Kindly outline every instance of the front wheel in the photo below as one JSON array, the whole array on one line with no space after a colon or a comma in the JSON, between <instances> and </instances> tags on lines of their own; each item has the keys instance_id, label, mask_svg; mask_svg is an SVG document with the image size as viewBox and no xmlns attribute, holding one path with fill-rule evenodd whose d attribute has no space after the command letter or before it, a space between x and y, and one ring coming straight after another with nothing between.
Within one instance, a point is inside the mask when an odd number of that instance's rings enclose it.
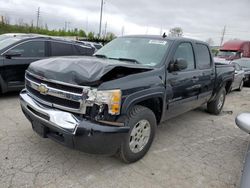
<instances>
[{"instance_id":1,"label":"front wheel","mask_svg":"<svg viewBox=\"0 0 250 188\"><path fill-rule=\"evenodd\" d=\"M135 162L141 159L148 151L153 141L155 133L156 125L156 119L154 113L149 109L143 106L138 105L133 107L127 116L123 121L124 121L125 125L130 127L130 130L128 134L125 138L122 144L119 152L119 156L122 161L126 163L130 163Z\"/></svg>"},{"instance_id":2,"label":"front wheel","mask_svg":"<svg viewBox=\"0 0 250 188\"><path fill-rule=\"evenodd\" d=\"M224 105L226 96L226 91L224 87L222 88L221 88L216 97L215 100L212 101L207 103L207 109L209 113L216 115L220 114L221 111Z\"/></svg>"}]
</instances>

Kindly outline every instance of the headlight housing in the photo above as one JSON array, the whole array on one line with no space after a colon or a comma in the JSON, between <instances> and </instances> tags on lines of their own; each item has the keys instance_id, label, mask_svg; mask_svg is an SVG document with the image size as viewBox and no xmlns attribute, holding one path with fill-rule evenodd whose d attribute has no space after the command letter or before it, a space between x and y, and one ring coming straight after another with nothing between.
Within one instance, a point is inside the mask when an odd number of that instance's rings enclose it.
<instances>
[{"instance_id":1,"label":"headlight housing","mask_svg":"<svg viewBox=\"0 0 250 188\"><path fill-rule=\"evenodd\" d=\"M97 91L96 94L96 104L106 104L108 107L108 113L112 115L118 115L120 114L121 102L121 94L122 96L121 90L117 89L115 90L109 90Z\"/></svg>"}]
</instances>

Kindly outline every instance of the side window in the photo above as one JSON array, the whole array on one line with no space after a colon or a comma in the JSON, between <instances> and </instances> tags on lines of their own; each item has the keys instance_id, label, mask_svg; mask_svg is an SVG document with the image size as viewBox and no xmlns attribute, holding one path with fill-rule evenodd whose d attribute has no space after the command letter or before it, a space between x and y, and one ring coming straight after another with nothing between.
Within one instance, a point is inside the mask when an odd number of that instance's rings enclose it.
<instances>
[{"instance_id":1,"label":"side window","mask_svg":"<svg viewBox=\"0 0 250 188\"><path fill-rule=\"evenodd\" d=\"M75 50L74 52L73 46L72 44L57 42L51 42L51 56L66 56L75 55Z\"/></svg>"},{"instance_id":2,"label":"side window","mask_svg":"<svg viewBox=\"0 0 250 188\"><path fill-rule=\"evenodd\" d=\"M92 47L87 47L75 45L75 49L77 50L77 54L80 55L85 55L89 56L93 55L93 54L95 50L96 49L90 48Z\"/></svg>"},{"instance_id":3,"label":"side window","mask_svg":"<svg viewBox=\"0 0 250 188\"><path fill-rule=\"evenodd\" d=\"M19 53L21 54L21 57L44 57L45 55L45 42L43 41L30 41L21 44L15 47L8 51L8 52Z\"/></svg>"},{"instance_id":4,"label":"side window","mask_svg":"<svg viewBox=\"0 0 250 188\"><path fill-rule=\"evenodd\" d=\"M191 43L185 42L183 43L182 43L178 46L174 56L174 61L179 58L183 59L187 61L188 65L187 69L184 70L193 70L195 67L194 56L193 49Z\"/></svg>"},{"instance_id":5,"label":"side window","mask_svg":"<svg viewBox=\"0 0 250 188\"><path fill-rule=\"evenodd\" d=\"M197 60L197 66L199 69L203 69L210 68L211 66L211 59L209 50L207 46L203 44L196 44Z\"/></svg>"}]
</instances>

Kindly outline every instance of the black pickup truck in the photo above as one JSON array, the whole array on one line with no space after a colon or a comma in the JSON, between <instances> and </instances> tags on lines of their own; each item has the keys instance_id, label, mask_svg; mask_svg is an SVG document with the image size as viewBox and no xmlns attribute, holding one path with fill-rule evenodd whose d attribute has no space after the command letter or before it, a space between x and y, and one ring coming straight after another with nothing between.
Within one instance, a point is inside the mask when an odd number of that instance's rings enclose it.
<instances>
[{"instance_id":1,"label":"black pickup truck","mask_svg":"<svg viewBox=\"0 0 250 188\"><path fill-rule=\"evenodd\" d=\"M157 125L163 121L206 104L209 113L219 114L223 107L226 95L230 90L234 77L234 67L229 65L215 65L208 46L205 42L182 38L172 38L157 36L127 36L115 39L101 49L92 57L61 57L38 61L30 65L26 73L26 87L20 94L20 99L22 110L31 123L34 130L43 137L48 137L69 147L90 153L111 155L115 154L128 163L134 162L142 158L148 151L154 138Z\"/></svg>"}]
</instances>

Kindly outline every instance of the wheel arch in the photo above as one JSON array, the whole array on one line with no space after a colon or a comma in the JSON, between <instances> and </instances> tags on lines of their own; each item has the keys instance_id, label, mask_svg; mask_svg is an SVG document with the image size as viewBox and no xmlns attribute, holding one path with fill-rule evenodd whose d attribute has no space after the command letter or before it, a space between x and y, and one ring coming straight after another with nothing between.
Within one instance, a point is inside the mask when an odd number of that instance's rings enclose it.
<instances>
[{"instance_id":1,"label":"wheel arch","mask_svg":"<svg viewBox=\"0 0 250 188\"><path fill-rule=\"evenodd\" d=\"M157 124L159 124L162 118L163 112L163 102L164 97L163 93L159 92L158 93L156 92L157 93L153 93L146 95L145 95L138 97L131 97L131 101L130 99L126 100L125 101L122 108L122 114L127 114L131 109L133 107L136 105L140 105L149 108L153 112L156 118L157 122Z\"/></svg>"}]
</instances>

